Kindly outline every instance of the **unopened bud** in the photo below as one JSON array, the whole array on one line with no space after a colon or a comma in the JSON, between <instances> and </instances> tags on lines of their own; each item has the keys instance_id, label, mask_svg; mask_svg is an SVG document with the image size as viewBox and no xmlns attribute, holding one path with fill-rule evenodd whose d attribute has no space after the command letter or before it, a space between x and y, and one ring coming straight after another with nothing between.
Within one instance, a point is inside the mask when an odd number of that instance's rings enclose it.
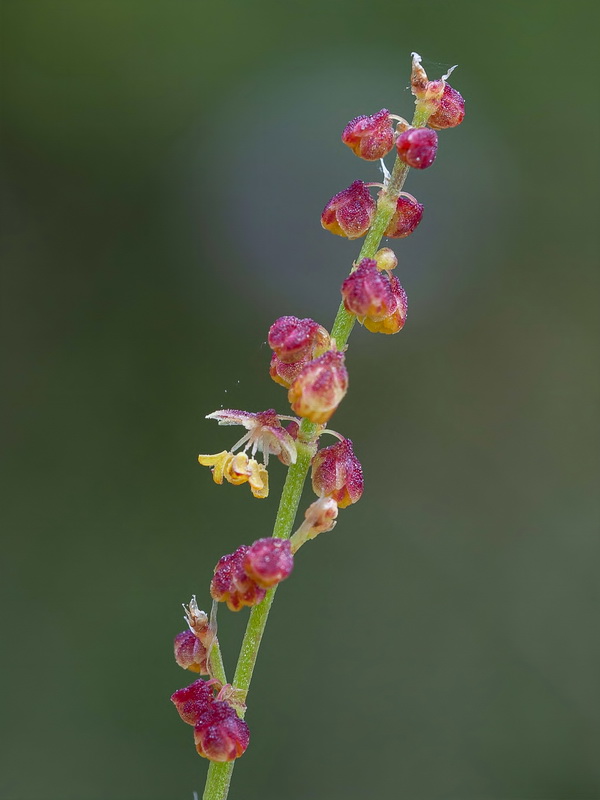
<instances>
[{"instance_id":1,"label":"unopened bud","mask_svg":"<svg viewBox=\"0 0 600 800\"><path fill-rule=\"evenodd\" d=\"M392 238L403 238L411 234L419 224L422 218L424 207L413 198L405 195L400 195L397 201L396 209L385 232L385 236Z\"/></svg>"},{"instance_id":2,"label":"unopened bud","mask_svg":"<svg viewBox=\"0 0 600 800\"><path fill-rule=\"evenodd\" d=\"M396 303L390 287L390 282L386 273L379 272L376 262L371 259L363 259L355 270L344 280L341 290L345 308L362 322L365 317L378 321L388 316L395 311Z\"/></svg>"},{"instance_id":3,"label":"unopened bud","mask_svg":"<svg viewBox=\"0 0 600 800\"><path fill-rule=\"evenodd\" d=\"M266 589L276 585L289 576L293 568L294 561L289 541L278 538L264 538L254 542L246 553L243 564L245 572L259 586Z\"/></svg>"},{"instance_id":4,"label":"unopened bud","mask_svg":"<svg viewBox=\"0 0 600 800\"><path fill-rule=\"evenodd\" d=\"M316 494L322 497L330 497L337 503L338 507L343 508L358 501L362 495L364 485L361 465L354 453L351 440L343 439L335 444L318 451L312 461L312 485Z\"/></svg>"},{"instance_id":5,"label":"unopened bud","mask_svg":"<svg viewBox=\"0 0 600 800\"><path fill-rule=\"evenodd\" d=\"M311 504L305 513L305 518L302 524L294 534L290 538L291 549L294 554L308 541L313 539L321 533L331 531L335 526L338 513L338 506L335 500L329 497L321 497Z\"/></svg>"},{"instance_id":6,"label":"unopened bud","mask_svg":"<svg viewBox=\"0 0 600 800\"><path fill-rule=\"evenodd\" d=\"M411 128L399 135L396 142L396 146L400 159L409 166L418 169L424 169L430 166L434 162L437 150L438 142L436 131L426 128Z\"/></svg>"},{"instance_id":7,"label":"unopened bud","mask_svg":"<svg viewBox=\"0 0 600 800\"><path fill-rule=\"evenodd\" d=\"M346 393L348 386L348 374L345 366L343 353L335 351L329 351L323 355L306 365L289 389L288 398L295 413L317 424L325 424L333 414Z\"/></svg>"},{"instance_id":8,"label":"unopened bud","mask_svg":"<svg viewBox=\"0 0 600 800\"><path fill-rule=\"evenodd\" d=\"M353 182L350 186L332 197L323 210L321 217L322 227L337 235L353 239L364 236L371 225L376 209L376 204L367 187L362 181L358 180Z\"/></svg>"},{"instance_id":9,"label":"unopened bud","mask_svg":"<svg viewBox=\"0 0 600 800\"><path fill-rule=\"evenodd\" d=\"M342 134L342 141L351 148L356 155L366 160L375 161L385 156L392 149L394 141L393 126L388 109L383 109L371 116L362 115L355 118L349 122Z\"/></svg>"},{"instance_id":10,"label":"unopened bud","mask_svg":"<svg viewBox=\"0 0 600 800\"><path fill-rule=\"evenodd\" d=\"M222 701L214 701L201 716L194 728L194 739L197 751L202 756L212 761L221 762L233 761L244 753L249 743L249 730L247 725L228 704Z\"/></svg>"},{"instance_id":11,"label":"unopened bud","mask_svg":"<svg viewBox=\"0 0 600 800\"><path fill-rule=\"evenodd\" d=\"M363 323L365 328L374 333L394 334L400 331L404 326L407 315L407 306L408 306L406 293L398 280L394 275L389 275L390 287L395 300L395 309L393 313L381 320L374 320L367 317Z\"/></svg>"},{"instance_id":12,"label":"unopened bud","mask_svg":"<svg viewBox=\"0 0 600 800\"><path fill-rule=\"evenodd\" d=\"M396 268L398 261L396 255L390 248L385 247L380 249L375 253L374 258L378 269L382 271L390 271Z\"/></svg>"}]
</instances>

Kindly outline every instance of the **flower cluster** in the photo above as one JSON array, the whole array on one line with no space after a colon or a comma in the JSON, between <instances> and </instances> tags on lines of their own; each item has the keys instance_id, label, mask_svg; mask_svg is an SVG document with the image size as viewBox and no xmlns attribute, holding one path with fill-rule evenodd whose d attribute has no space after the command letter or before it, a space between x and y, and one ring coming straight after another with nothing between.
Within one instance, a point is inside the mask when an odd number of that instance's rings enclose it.
<instances>
[{"instance_id":1,"label":"flower cluster","mask_svg":"<svg viewBox=\"0 0 600 800\"><path fill-rule=\"evenodd\" d=\"M248 485L254 497L266 498L269 492L268 459L272 455L290 470L276 526L277 536L262 538L220 557L209 585L213 604L211 617L199 610L194 597L185 612L188 629L175 636L174 657L180 666L210 679L199 679L171 696L183 721L193 726L197 753L211 761L230 762L244 753L250 736L235 696L245 696L248 687L239 676L237 689L227 684L216 636L216 611L220 602L235 612L257 605L293 572L295 555L304 544L336 526L339 511L357 502L364 492L363 472L351 440L326 427L349 389L344 347L355 320L374 333L393 334L403 329L407 315L407 296L395 272L399 260L389 247L378 248L382 235L399 240L413 233L423 218L423 205L401 189L409 167L421 170L430 167L437 157L438 131L459 125L464 116L464 100L447 82L449 74L430 82L417 54L413 54L411 85L417 109L412 124L385 109L353 118L342 131L342 141L358 157L372 163L395 151L396 159L392 174L382 165L384 184L355 181L332 197L321 214L322 227L334 234L353 240L369 234L357 260L341 285L342 304L331 333L313 319L282 315L269 327L267 342L272 353L269 368L271 378L286 389L292 415L279 414L272 408L258 413L224 408L206 416L222 425L241 425L246 431L230 448L213 455L198 455L199 464L210 467L215 484ZM309 468L316 499L309 505L297 530L292 534L292 522ZM251 674L257 649L244 647L236 674ZM253 627L266 618L269 604L250 612ZM333 445L319 447L324 433L337 437ZM379 186L377 201L370 191Z\"/></svg>"},{"instance_id":2,"label":"flower cluster","mask_svg":"<svg viewBox=\"0 0 600 800\"><path fill-rule=\"evenodd\" d=\"M214 681L206 681L199 679L190 685L173 693L171 699L184 722L194 726L194 740L198 754L212 761L219 762L233 761L244 753L249 743L249 730L245 721L239 717L234 708L219 697L224 696L222 691L215 697L215 688L219 685Z\"/></svg>"},{"instance_id":3,"label":"flower cluster","mask_svg":"<svg viewBox=\"0 0 600 800\"><path fill-rule=\"evenodd\" d=\"M293 557L288 539L264 538L254 542L252 546L241 545L234 553L223 556L216 565L210 587L211 595L217 602L225 602L230 610L239 611L243 606L255 606L264 599L267 589L271 588L289 576L293 568Z\"/></svg>"}]
</instances>

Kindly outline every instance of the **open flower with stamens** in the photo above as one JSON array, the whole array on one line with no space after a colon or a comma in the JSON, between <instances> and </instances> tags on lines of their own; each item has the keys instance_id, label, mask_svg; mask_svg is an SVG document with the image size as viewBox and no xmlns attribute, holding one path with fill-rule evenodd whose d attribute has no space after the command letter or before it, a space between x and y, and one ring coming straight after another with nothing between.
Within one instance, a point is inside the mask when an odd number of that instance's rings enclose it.
<instances>
[{"instance_id":1,"label":"open flower with stamens","mask_svg":"<svg viewBox=\"0 0 600 800\"><path fill-rule=\"evenodd\" d=\"M267 467L270 454L276 455L286 466L296 462L296 446L294 441L280 423L280 419L290 420L290 417L277 415L274 409L253 413L240 410L225 409L216 411L206 416L207 419L216 419L219 425L242 425L247 429L247 433L236 442L231 449L232 453L243 445L246 452L251 446L253 459L257 452L262 452L264 456L264 463Z\"/></svg>"}]
</instances>

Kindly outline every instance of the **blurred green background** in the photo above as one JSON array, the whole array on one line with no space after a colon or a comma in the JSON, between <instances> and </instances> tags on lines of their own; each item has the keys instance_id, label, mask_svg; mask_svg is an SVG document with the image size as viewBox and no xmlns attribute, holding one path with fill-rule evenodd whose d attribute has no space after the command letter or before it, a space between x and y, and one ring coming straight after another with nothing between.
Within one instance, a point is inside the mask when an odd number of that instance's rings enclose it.
<instances>
[{"instance_id":1,"label":"blurred green background","mask_svg":"<svg viewBox=\"0 0 600 800\"><path fill-rule=\"evenodd\" d=\"M367 476L364 499L343 513L337 530L301 551L294 576L277 595L249 699L252 745L235 770L232 799L583 800L600 797L597 638L598 563L597 158L594 5L580 2L426 3L355 2L247 2L5 0L2 6L3 226L4 423L3 697L0 797L10 800L156 800L202 793L206 765L167 698L191 678L174 665L170 640L183 626L181 604L195 592L206 607L211 572L219 556L270 532L284 469L274 464L270 499L254 502L246 488L216 487L195 456L228 448L237 434L203 418L218 407L287 410L285 392L269 380L266 332L277 315L296 314L331 324L344 277L359 246L322 231L318 219L325 200L355 179L378 180L377 166L358 161L338 140L348 118L384 107L410 117L409 60L416 49L434 78L458 61L453 83L467 98L467 119L461 128L443 133L435 169L410 175L406 186L427 208L415 235L394 245L410 303L409 324L398 337L378 337L356 329L348 357L352 389L331 424L353 439ZM231 671L247 615L221 612L219 622L225 656Z\"/></svg>"}]
</instances>

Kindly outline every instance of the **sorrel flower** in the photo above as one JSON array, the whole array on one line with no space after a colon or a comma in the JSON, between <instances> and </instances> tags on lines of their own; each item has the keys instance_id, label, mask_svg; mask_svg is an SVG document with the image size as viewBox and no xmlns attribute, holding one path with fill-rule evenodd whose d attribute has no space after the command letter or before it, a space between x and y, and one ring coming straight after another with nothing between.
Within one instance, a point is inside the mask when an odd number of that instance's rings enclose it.
<instances>
[{"instance_id":1,"label":"sorrel flower","mask_svg":"<svg viewBox=\"0 0 600 800\"><path fill-rule=\"evenodd\" d=\"M348 385L348 376L344 361L344 354L336 351L328 352L306 365L294 382L288 392L288 398L294 412L300 416L318 424L325 424L333 414L346 393Z\"/></svg>"},{"instance_id":2,"label":"sorrel flower","mask_svg":"<svg viewBox=\"0 0 600 800\"><path fill-rule=\"evenodd\" d=\"M198 721L202 712L214 701L214 693L211 684L203 679L199 679L190 685L174 692L171 699L175 706L183 721L191 725L195 725Z\"/></svg>"},{"instance_id":3,"label":"sorrel flower","mask_svg":"<svg viewBox=\"0 0 600 800\"><path fill-rule=\"evenodd\" d=\"M388 109L383 109L371 116L360 115L349 122L342 133L342 141L351 148L356 155L365 160L374 161L381 159L391 151L394 143L394 133L392 121Z\"/></svg>"},{"instance_id":4,"label":"sorrel flower","mask_svg":"<svg viewBox=\"0 0 600 800\"><path fill-rule=\"evenodd\" d=\"M280 419L290 419L286 417L277 415L273 408L266 411L254 413L244 411L227 409L213 412L205 418L217 420L219 425L242 425L249 431L236 442L230 450L234 451L245 444L244 451L252 447L252 458L258 451L263 453L265 466L268 466L269 454L275 454L286 466L296 462L296 447L294 441L281 425Z\"/></svg>"},{"instance_id":5,"label":"sorrel flower","mask_svg":"<svg viewBox=\"0 0 600 800\"><path fill-rule=\"evenodd\" d=\"M214 762L226 762L233 761L244 753L249 743L250 736L248 727L244 720L240 719L234 710L226 703L222 701L213 701L200 716L194 727L194 740L198 754Z\"/></svg>"},{"instance_id":6,"label":"sorrel flower","mask_svg":"<svg viewBox=\"0 0 600 800\"><path fill-rule=\"evenodd\" d=\"M312 461L312 488L319 497L331 497L337 504L339 508L344 508L358 501L362 495L364 486L362 468L354 453L351 440L343 438L338 442L318 451Z\"/></svg>"},{"instance_id":7,"label":"sorrel flower","mask_svg":"<svg viewBox=\"0 0 600 800\"><path fill-rule=\"evenodd\" d=\"M283 363L290 364L312 358L325 352L330 347L330 338L327 330L310 318L300 319L293 316L285 316L277 319L270 328L268 336L268 343L277 358Z\"/></svg>"},{"instance_id":8,"label":"sorrel flower","mask_svg":"<svg viewBox=\"0 0 600 800\"><path fill-rule=\"evenodd\" d=\"M457 126L463 121L465 113L465 103L460 93L451 87L446 81L455 68L454 66L439 80L430 81L427 77L426 73L421 64L421 58L417 53L413 53L413 61L411 79L411 90L423 108L429 112L427 123L432 129L443 129Z\"/></svg>"},{"instance_id":9,"label":"sorrel flower","mask_svg":"<svg viewBox=\"0 0 600 800\"><path fill-rule=\"evenodd\" d=\"M424 128L411 128L401 133L396 142L396 146L399 156L404 163L414 168L420 169L424 169L432 165L436 156L438 144L438 138L436 132L432 130Z\"/></svg>"},{"instance_id":10,"label":"sorrel flower","mask_svg":"<svg viewBox=\"0 0 600 800\"><path fill-rule=\"evenodd\" d=\"M289 576L293 567L293 557L291 553L289 541L275 538L257 540L251 547L242 544L234 553L222 556L215 568L210 588L213 599L220 602L225 602L230 610L239 611L242 607L256 605L263 600L267 589L271 588Z\"/></svg>"},{"instance_id":11,"label":"sorrel flower","mask_svg":"<svg viewBox=\"0 0 600 800\"><path fill-rule=\"evenodd\" d=\"M244 753L249 743L249 731L247 725L230 705L222 700L215 699L212 683L200 679L189 686L176 691L171 698L183 721L194 726L194 739L197 751L202 756L218 762L232 761Z\"/></svg>"},{"instance_id":12,"label":"sorrel flower","mask_svg":"<svg viewBox=\"0 0 600 800\"><path fill-rule=\"evenodd\" d=\"M270 454L275 454L284 465L294 464L297 456L294 438L281 426L280 419L293 420L293 418L278 414L272 409L262 412L253 413L244 411L227 409L210 413L207 418L217 420L220 425L242 425L249 431L235 443L230 451L224 451L211 455L198 455L200 465L212 467L213 481L222 485L223 479L234 485L249 484L254 497L265 498L269 495L267 466ZM263 452L264 464L260 464L254 458L257 452ZM234 455L234 451L244 445L244 451ZM252 447L252 458L249 458L245 451Z\"/></svg>"},{"instance_id":13,"label":"sorrel flower","mask_svg":"<svg viewBox=\"0 0 600 800\"><path fill-rule=\"evenodd\" d=\"M423 215L423 205L419 204L411 195L404 193L398 197L396 204L396 209L385 231L385 236L393 238L403 238L411 234L419 224Z\"/></svg>"},{"instance_id":14,"label":"sorrel flower","mask_svg":"<svg viewBox=\"0 0 600 800\"><path fill-rule=\"evenodd\" d=\"M334 234L353 239L363 237L371 225L376 211L376 203L370 194L367 185L358 179L352 183L349 187L334 195L324 208L321 217L322 227Z\"/></svg>"},{"instance_id":15,"label":"sorrel flower","mask_svg":"<svg viewBox=\"0 0 600 800\"><path fill-rule=\"evenodd\" d=\"M258 585L263 588L271 588L289 576L293 568L294 561L289 540L274 538L263 538L253 543L245 554L243 567L247 575Z\"/></svg>"},{"instance_id":16,"label":"sorrel flower","mask_svg":"<svg viewBox=\"0 0 600 800\"><path fill-rule=\"evenodd\" d=\"M407 296L393 271L399 264L394 251L379 247L383 235L398 239L410 235L421 221L424 207L402 189L410 166L421 170L432 165L437 151L437 131L460 124L464 115L464 100L446 81L452 69L439 80L429 81L418 54L413 54L411 88L416 101L412 124L384 108L372 116L358 115L343 129L342 140L358 157L372 162L395 150L395 162L390 172L382 161L383 184L356 181L329 200L320 218L323 228L352 240L367 235L361 249L341 287L343 300L330 332L309 317L281 316L270 327L267 340L273 352L269 369L271 378L288 389L288 401L297 417L278 414L272 409L256 413L227 409L207 415L222 425L242 425L246 432L228 451L198 457L199 463L211 467L214 483L249 484L255 497L268 497L268 458L274 454L288 470L272 537L241 546L218 560L209 586L213 602L210 620L193 598L185 612L189 630L176 635L174 648L177 664L207 677L173 693L172 699L182 719L193 727L197 753L211 761L204 798L226 800L233 761L248 747L249 731L244 719L246 698L258 650L277 585L293 572L295 555L303 545L336 526L339 511L357 502L363 494L363 472L350 440L325 427L347 392L349 380L344 357L352 328L357 320L372 332L392 334L402 329L407 315ZM232 686L228 684L216 632L216 612L221 602L234 612L251 606L249 620ZM306 509L302 523L292 535L295 517L309 468L317 499ZM339 440L318 450L321 435L331 434ZM377 203L368 189L379 186Z\"/></svg>"},{"instance_id":17,"label":"sorrel flower","mask_svg":"<svg viewBox=\"0 0 600 800\"><path fill-rule=\"evenodd\" d=\"M355 270L344 280L341 290L345 308L357 318L369 331L390 334L396 333L404 327L407 311L407 300L406 295L397 278L390 273L379 271L375 260L363 259Z\"/></svg>"},{"instance_id":18,"label":"sorrel flower","mask_svg":"<svg viewBox=\"0 0 600 800\"><path fill-rule=\"evenodd\" d=\"M305 518L301 526L290 538L291 549L294 554L299 550L301 546L321 533L330 531L335 527L338 514L338 505L334 499L330 497L321 497L310 505L305 513Z\"/></svg>"},{"instance_id":19,"label":"sorrel flower","mask_svg":"<svg viewBox=\"0 0 600 800\"><path fill-rule=\"evenodd\" d=\"M341 291L345 307L349 312L357 316L361 323L367 317L378 322L396 311L396 299L392 291L388 275L380 271L375 260L369 259L363 259L352 273L343 282Z\"/></svg>"}]
</instances>

